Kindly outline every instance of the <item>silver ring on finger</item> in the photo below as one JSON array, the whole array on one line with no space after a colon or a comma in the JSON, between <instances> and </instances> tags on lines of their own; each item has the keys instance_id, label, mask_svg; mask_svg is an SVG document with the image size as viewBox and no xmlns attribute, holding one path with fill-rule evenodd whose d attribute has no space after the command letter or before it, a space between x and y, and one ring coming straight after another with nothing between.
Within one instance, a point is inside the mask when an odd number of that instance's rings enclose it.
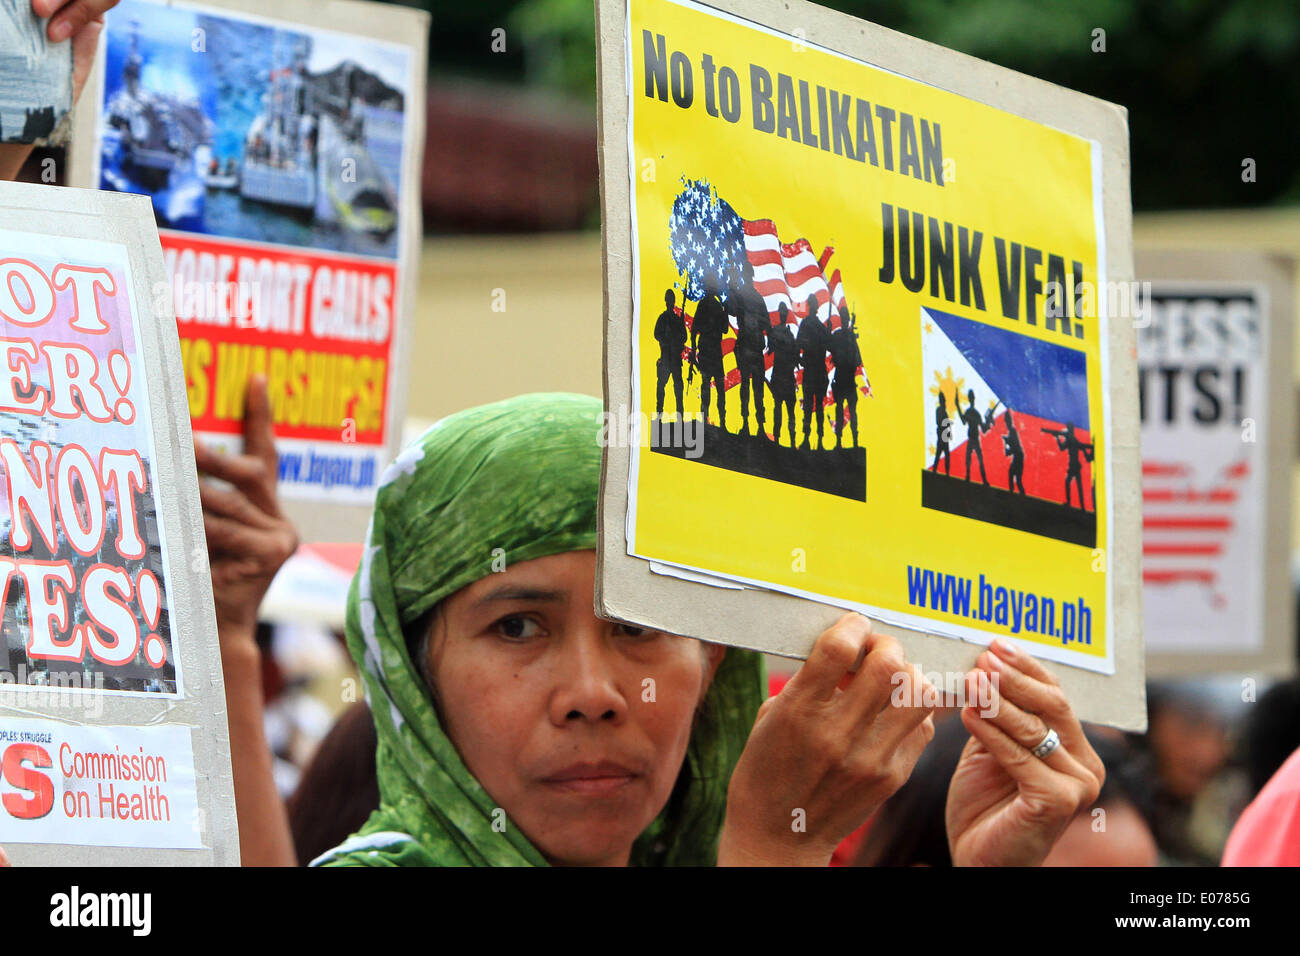
<instances>
[{"instance_id":1,"label":"silver ring on finger","mask_svg":"<svg viewBox=\"0 0 1300 956\"><path fill-rule=\"evenodd\" d=\"M1036 746L1031 751L1036 758L1044 759L1060 746L1060 738L1057 732L1053 729L1049 728L1043 740Z\"/></svg>"}]
</instances>

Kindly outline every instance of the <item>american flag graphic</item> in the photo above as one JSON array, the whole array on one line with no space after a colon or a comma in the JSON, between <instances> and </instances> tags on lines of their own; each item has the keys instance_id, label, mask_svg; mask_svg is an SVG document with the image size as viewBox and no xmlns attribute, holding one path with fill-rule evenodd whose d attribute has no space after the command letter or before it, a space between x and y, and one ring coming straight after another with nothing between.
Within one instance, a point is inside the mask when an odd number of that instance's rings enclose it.
<instances>
[{"instance_id":1,"label":"american flag graphic","mask_svg":"<svg viewBox=\"0 0 1300 956\"><path fill-rule=\"evenodd\" d=\"M753 284L767 307L770 322L778 320L780 305L788 307L787 323L795 333L808 313L808 296L816 296L818 318L833 332L841 326L838 309L848 302L839 269L835 269L828 280L825 269L834 249L828 245L818 257L808 239L801 237L792 243L783 243L772 219L745 220L706 180L683 180L684 187L675 199L669 221L669 237L674 263L685 279L684 296L696 302L705 296L711 283L725 304L728 290L742 288L751 270ZM740 382L740 374L731 355L736 340L730 336L723 341L724 362L727 368L726 383L728 390ZM859 391L870 397L872 388L861 364L855 373L863 379ZM830 404L835 369L829 355L826 362L831 381L823 404ZM770 377L772 355L765 356ZM802 384L801 368L795 375ZM683 312L689 326L692 317Z\"/></svg>"},{"instance_id":2,"label":"american flag graphic","mask_svg":"<svg viewBox=\"0 0 1300 956\"><path fill-rule=\"evenodd\" d=\"M828 280L824 273L825 266L834 249L827 246L820 258L814 255L811 244L804 237L791 244L781 243L775 223L765 220L743 221L744 246L746 257L753 267L754 286L764 299L770 317L775 318L779 315L779 307L782 303L800 320L807 315L807 301L810 295L815 295L818 303L818 318L832 330L840 327L838 309L846 300L838 269Z\"/></svg>"},{"instance_id":3,"label":"american flag graphic","mask_svg":"<svg viewBox=\"0 0 1300 956\"><path fill-rule=\"evenodd\" d=\"M1146 586L1170 585L1187 582L1196 583L1214 589L1218 583L1227 539L1234 529L1240 488L1249 474L1249 462L1244 459L1225 468L1211 486L1199 488L1192 484L1193 469L1183 462L1143 461L1143 579Z\"/></svg>"}]
</instances>

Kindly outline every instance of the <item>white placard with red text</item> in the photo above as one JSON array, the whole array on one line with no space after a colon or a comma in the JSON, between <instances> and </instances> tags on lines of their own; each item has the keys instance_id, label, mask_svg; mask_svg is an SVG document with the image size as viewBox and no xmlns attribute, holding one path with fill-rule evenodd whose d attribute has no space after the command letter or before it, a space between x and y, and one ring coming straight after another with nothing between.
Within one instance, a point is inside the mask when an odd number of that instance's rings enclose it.
<instances>
[{"instance_id":1,"label":"white placard with red text","mask_svg":"<svg viewBox=\"0 0 1300 956\"><path fill-rule=\"evenodd\" d=\"M0 515L0 527L7 528L7 547L0 547L0 603L3 607L6 656L0 669L42 676L14 684L74 684L108 692L178 695L183 690L173 642L165 561L167 534L158 510L147 374L141 355L137 308L131 301L131 270L125 245L0 229Z\"/></svg>"},{"instance_id":2,"label":"white placard with red text","mask_svg":"<svg viewBox=\"0 0 1300 956\"><path fill-rule=\"evenodd\" d=\"M179 338L169 302L151 294L164 276L163 256L147 196L0 182L0 629L0 843L14 865L231 865L239 861L223 675Z\"/></svg>"},{"instance_id":3,"label":"white placard with red text","mask_svg":"<svg viewBox=\"0 0 1300 956\"><path fill-rule=\"evenodd\" d=\"M1290 577L1293 466L1296 458L1295 402L1293 369L1294 260L1273 255L1232 249L1143 249L1137 253L1143 308L1137 331L1142 448L1144 629L1149 673L1160 677L1235 672L1253 676L1293 674L1295 666L1294 591Z\"/></svg>"},{"instance_id":4,"label":"white placard with red text","mask_svg":"<svg viewBox=\"0 0 1300 956\"><path fill-rule=\"evenodd\" d=\"M1234 283L1200 284L1154 283L1138 338L1143 430L1143 581L1148 652L1235 651L1254 654L1263 647L1264 530L1267 519L1265 494L1268 448L1269 331L1267 289L1260 284Z\"/></svg>"},{"instance_id":5,"label":"white placard with red text","mask_svg":"<svg viewBox=\"0 0 1300 956\"><path fill-rule=\"evenodd\" d=\"M121 847L198 848L201 844L190 729L178 726L141 727L67 726L50 721L0 719L0 843L63 843Z\"/></svg>"}]
</instances>

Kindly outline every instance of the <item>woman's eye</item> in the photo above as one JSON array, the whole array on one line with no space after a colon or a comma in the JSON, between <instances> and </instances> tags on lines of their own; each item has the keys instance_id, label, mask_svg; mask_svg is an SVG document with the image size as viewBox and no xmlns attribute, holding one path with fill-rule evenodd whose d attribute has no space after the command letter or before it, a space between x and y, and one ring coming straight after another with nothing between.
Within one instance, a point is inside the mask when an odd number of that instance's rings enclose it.
<instances>
[{"instance_id":1,"label":"woman's eye","mask_svg":"<svg viewBox=\"0 0 1300 956\"><path fill-rule=\"evenodd\" d=\"M530 618L522 616L510 616L497 621L493 626L494 630L502 636L510 640L522 641L538 635L541 629L537 622Z\"/></svg>"},{"instance_id":2,"label":"woman's eye","mask_svg":"<svg viewBox=\"0 0 1300 956\"><path fill-rule=\"evenodd\" d=\"M640 637L649 636L657 632L648 629L628 624L618 624L617 629L621 635L629 637Z\"/></svg>"}]
</instances>

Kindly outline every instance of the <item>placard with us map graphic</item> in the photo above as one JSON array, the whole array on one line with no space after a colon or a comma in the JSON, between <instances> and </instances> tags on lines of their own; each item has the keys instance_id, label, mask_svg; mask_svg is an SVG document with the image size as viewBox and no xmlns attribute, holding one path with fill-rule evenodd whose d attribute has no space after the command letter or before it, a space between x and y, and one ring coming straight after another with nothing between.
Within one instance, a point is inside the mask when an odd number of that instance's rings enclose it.
<instances>
[{"instance_id":1,"label":"placard with us map graphic","mask_svg":"<svg viewBox=\"0 0 1300 956\"><path fill-rule=\"evenodd\" d=\"M1200 250L1141 250L1139 264L1150 281L1138 334L1142 440L1144 626L1151 672L1163 675L1213 671L1289 673L1294 664L1293 590L1290 584L1290 473L1295 456L1291 326L1293 296L1287 260L1253 253Z\"/></svg>"}]
</instances>

